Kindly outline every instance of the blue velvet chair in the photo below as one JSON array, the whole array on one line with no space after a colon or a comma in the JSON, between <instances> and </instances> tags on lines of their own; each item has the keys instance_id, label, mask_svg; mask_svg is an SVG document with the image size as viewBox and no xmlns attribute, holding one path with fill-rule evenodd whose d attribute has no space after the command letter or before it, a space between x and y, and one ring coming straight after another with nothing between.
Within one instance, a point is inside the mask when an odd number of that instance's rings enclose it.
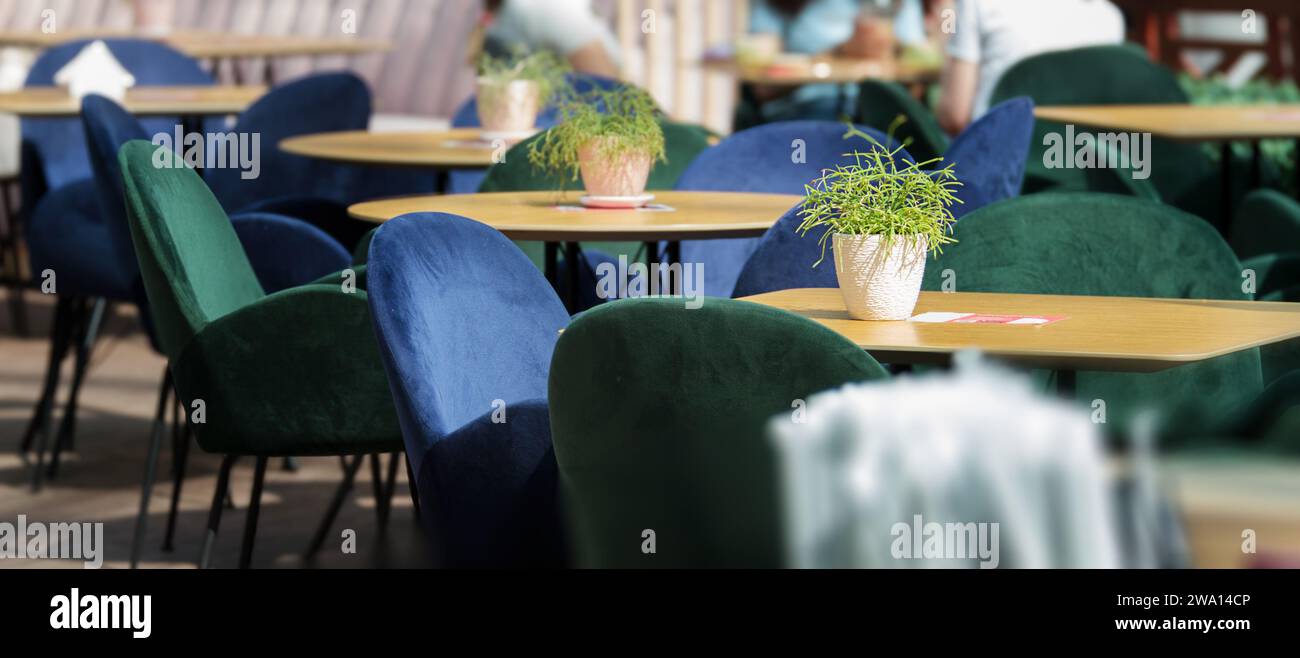
<instances>
[{"instance_id":1,"label":"blue velvet chair","mask_svg":"<svg viewBox=\"0 0 1300 658\"><path fill-rule=\"evenodd\" d=\"M448 193L456 194L477 192L486 175L486 170L455 170L450 173ZM589 74L570 73L566 78L576 93L585 93L595 89L609 90L620 86L624 83L617 80ZM451 126L455 128L480 127L476 97L471 97L458 108L451 121ZM548 107L539 114L536 128L548 128L554 126L559 120L556 108Z\"/></svg>"},{"instance_id":2,"label":"blue velvet chair","mask_svg":"<svg viewBox=\"0 0 1300 658\"><path fill-rule=\"evenodd\" d=\"M90 176L92 171L87 160L82 127L76 119L29 118L22 120L24 203L28 208L46 192ZM201 68L198 62L164 44L154 41L127 39L105 39L105 43L116 59L135 77L137 86L182 85L212 85L214 79ZM81 40L66 43L46 50L37 58L28 74L25 86L54 86L54 75L91 41ZM144 122L148 133L173 131L177 118L155 118Z\"/></svg>"},{"instance_id":3,"label":"blue velvet chair","mask_svg":"<svg viewBox=\"0 0 1300 658\"><path fill-rule=\"evenodd\" d=\"M277 145L286 138L316 133L366 130L370 121L372 101L366 82L350 72L312 75L278 86L246 110L232 130L236 134L260 134L260 176L247 180L239 168L220 168L204 171L205 180L228 213L259 211L287 215L307 221L333 236L350 251L373 226L348 217L347 205L378 197L427 192L436 186L432 173L343 165L285 153Z\"/></svg>"},{"instance_id":4,"label":"blue velvet chair","mask_svg":"<svg viewBox=\"0 0 1300 658\"><path fill-rule=\"evenodd\" d=\"M51 332L51 353L41 396L19 448L25 454L39 435L42 443L33 477L33 488L41 487L43 447L50 431L48 426L59 379L59 366L76 343L76 365L68 403L69 409L59 433L70 441L80 381L110 299L118 299L131 283L120 270L99 268L94 264L121 257L121 242L110 238L96 224L98 208L83 129L78 119L30 118L21 120L21 164L22 213L32 273L38 276L53 270L60 295ZM118 61L135 77L138 86L165 85L210 85L214 81L195 61L159 42L128 39L106 39L106 45ZM34 62L24 84L29 87L53 86L55 74L91 42L79 39L45 50ZM171 130L178 120L174 118L159 118L149 121L151 130Z\"/></svg>"},{"instance_id":5,"label":"blue velvet chair","mask_svg":"<svg viewBox=\"0 0 1300 658\"><path fill-rule=\"evenodd\" d=\"M969 213L1001 200L1017 197L1023 184L1034 126L1033 101L1024 96L1002 102L964 130L948 147L937 166L955 165L954 170L962 186L956 189L956 194L961 203L952 208L954 217L959 219Z\"/></svg>"},{"instance_id":6,"label":"blue velvet chair","mask_svg":"<svg viewBox=\"0 0 1300 658\"><path fill-rule=\"evenodd\" d=\"M378 229L370 248L368 292L372 316L420 503L421 516L449 566L561 565L563 554L555 507L555 464L551 448L547 402L547 380L554 344L570 317L543 276L514 244L492 228L462 217L438 213L418 213L391 220Z\"/></svg>"},{"instance_id":7,"label":"blue velvet chair","mask_svg":"<svg viewBox=\"0 0 1300 658\"><path fill-rule=\"evenodd\" d=\"M696 158L678 181L677 190L754 192L803 195L807 184L818 178L823 170L852 162L852 158L844 155L854 150L865 151L873 146L860 139L845 139L845 124L823 121L798 121L766 124L734 134ZM747 262L765 238L684 241L681 246L682 262L705 264L705 295L719 297L730 297ZM871 128L858 127L881 144L889 142L886 135ZM907 162L912 157L902 150L898 156ZM768 232L768 236L779 229L779 225ZM799 258L789 254L781 257ZM809 267L816 258L807 262Z\"/></svg>"}]
</instances>

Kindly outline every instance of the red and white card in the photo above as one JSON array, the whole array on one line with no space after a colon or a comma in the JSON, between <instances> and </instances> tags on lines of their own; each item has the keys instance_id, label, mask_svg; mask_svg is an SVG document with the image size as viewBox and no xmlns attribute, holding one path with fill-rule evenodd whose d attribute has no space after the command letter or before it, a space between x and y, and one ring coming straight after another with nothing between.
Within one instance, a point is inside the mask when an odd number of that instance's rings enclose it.
<instances>
[{"instance_id":1,"label":"red and white card","mask_svg":"<svg viewBox=\"0 0 1300 658\"><path fill-rule=\"evenodd\" d=\"M1000 314L989 314L950 312L929 312L920 314L910 319L909 322L928 324L981 324L1031 326L1045 326L1068 319L1066 316L1051 316Z\"/></svg>"}]
</instances>

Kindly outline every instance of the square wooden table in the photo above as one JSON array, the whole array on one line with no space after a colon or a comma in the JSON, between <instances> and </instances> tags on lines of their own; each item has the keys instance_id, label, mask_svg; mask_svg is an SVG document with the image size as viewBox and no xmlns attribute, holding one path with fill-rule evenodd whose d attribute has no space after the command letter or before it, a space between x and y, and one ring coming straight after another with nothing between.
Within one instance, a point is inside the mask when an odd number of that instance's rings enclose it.
<instances>
[{"instance_id":1,"label":"square wooden table","mask_svg":"<svg viewBox=\"0 0 1300 658\"><path fill-rule=\"evenodd\" d=\"M1253 348L1300 337L1300 303L985 293L922 292L913 316L931 311L1001 315L1064 316L1064 320L1046 325L1014 325L860 321L849 318L839 289L795 289L748 297L748 301L775 307L813 320L853 341L882 362L896 364L947 364L956 351L979 350L990 357L1030 368L1058 370L1062 394L1072 394L1076 371L1156 372Z\"/></svg>"},{"instance_id":2,"label":"square wooden table","mask_svg":"<svg viewBox=\"0 0 1300 658\"><path fill-rule=\"evenodd\" d=\"M1256 187L1261 179L1261 156L1259 141L1265 139L1294 139L1300 149L1300 104L1202 106L1187 104L1147 104L1134 105L1043 106L1035 108L1035 117L1040 120L1077 125L1110 132L1149 133L1154 137L1181 142L1219 142L1222 155L1222 179L1225 223L1231 216L1231 141L1249 141L1252 145L1252 178Z\"/></svg>"}]
</instances>

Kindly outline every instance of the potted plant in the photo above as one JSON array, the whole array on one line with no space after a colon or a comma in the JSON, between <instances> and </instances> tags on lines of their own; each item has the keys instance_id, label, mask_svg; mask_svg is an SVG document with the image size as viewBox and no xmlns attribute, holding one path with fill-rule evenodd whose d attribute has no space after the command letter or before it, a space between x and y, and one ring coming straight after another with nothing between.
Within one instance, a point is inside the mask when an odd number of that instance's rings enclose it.
<instances>
[{"instance_id":1,"label":"potted plant","mask_svg":"<svg viewBox=\"0 0 1300 658\"><path fill-rule=\"evenodd\" d=\"M174 0L133 0L132 4L135 28L142 34L153 36L159 36L168 34L172 31L176 9Z\"/></svg>"},{"instance_id":2,"label":"potted plant","mask_svg":"<svg viewBox=\"0 0 1300 658\"><path fill-rule=\"evenodd\" d=\"M855 162L824 171L818 179L807 185L798 232L805 236L817 227L826 229L819 240L823 254L813 267L824 261L827 242L832 241L838 283L851 317L862 320L904 320L911 317L920 291L927 252L940 253L943 245L953 243L952 228L955 221L949 207L958 202L953 189L961 185L956 179L952 165L931 171L924 168L941 160L899 165L895 157L903 146L890 150L851 125L845 137L862 137L874 145L867 152L855 151L849 154Z\"/></svg>"},{"instance_id":3,"label":"potted plant","mask_svg":"<svg viewBox=\"0 0 1300 658\"><path fill-rule=\"evenodd\" d=\"M495 136L510 138L523 138L535 131L538 114L565 85L565 75L571 70L565 62L549 51L540 51L532 54L497 58L486 54L480 59L477 83L477 112L486 137Z\"/></svg>"},{"instance_id":4,"label":"potted plant","mask_svg":"<svg viewBox=\"0 0 1300 658\"><path fill-rule=\"evenodd\" d=\"M644 90L629 86L621 86L611 90L597 90L581 95L572 95L560 104L561 122L529 145L529 161L534 167L559 176L561 181L582 179L587 195L582 198L583 205L597 207L641 207L654 197L645 193L648 177L655 162L666 160L664 136L654 101Z\"/></svg>"}]
</instances>

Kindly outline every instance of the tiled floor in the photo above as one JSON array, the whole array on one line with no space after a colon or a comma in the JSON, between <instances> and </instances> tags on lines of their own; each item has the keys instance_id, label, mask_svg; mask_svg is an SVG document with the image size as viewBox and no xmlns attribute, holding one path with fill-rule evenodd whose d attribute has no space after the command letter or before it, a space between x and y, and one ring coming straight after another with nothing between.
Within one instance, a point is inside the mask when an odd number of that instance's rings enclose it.
<instances>
[{"instance_id":1,"label":"tiled floor","mask_svg":"<svg viewBox=\"0 0 1300 658\"><path fill-rule=\"evenodd\" d=\"M32 338L20 339L13 334L6 292L0 292L0 455L0 522L15 523L19 514L31 521L58 522L104 522L105 567L124 567L127 562L140 496L140 483L163 363L136 327L133 308L117 310L107 323L82 393L75 449L64 462L57 478L36 495L30 489L31 468L21 461L16 451L40 389L47 357L47 334L52 308L50 299L28 293L32 319ZM301 458L297 472L285 472L273 461L265 485L253 567L304 567L300 557L343 475L337 458ZM413 514L402 468L394 500L393 514L385 536L378 535L368 464L364 466L314 566L329 568L429 567L429 551ZM160 550L172 486L169 479L170 441L164 442L159 479L152 496L143 566L189 568L195 564L221 459L192 448L178 519L174 553ZM252 475L252 458L239 461L231 480L236 508L225 511L212 565L233 568L237 563ZM0 560L0 568L69 566L80 568L81 563ZM343 553L343 529L356 531L356 553ZM71 360L65 366L64 385L70 378Z\"/></svg>"}]
</instances>

